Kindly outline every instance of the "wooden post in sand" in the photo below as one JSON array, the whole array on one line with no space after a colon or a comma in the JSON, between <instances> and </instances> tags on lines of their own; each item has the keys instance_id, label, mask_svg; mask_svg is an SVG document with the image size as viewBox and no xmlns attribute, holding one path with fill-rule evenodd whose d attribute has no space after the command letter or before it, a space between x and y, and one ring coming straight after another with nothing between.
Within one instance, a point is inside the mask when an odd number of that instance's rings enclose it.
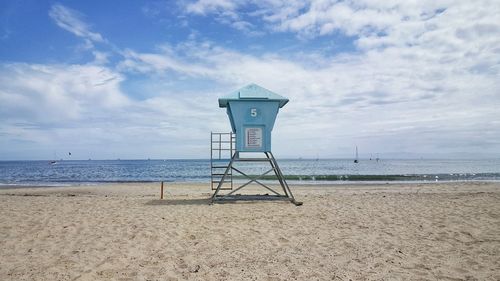
<instances>
[{"instance_id":1,"label":"wooden post in sand","mask_svg":"<svg viewBox=\"0 0 500 281\"><path fill-rule=\"evenodd\" d=\"M164 183L162 180L161 185L161 192L160 199L163 199L164 191Z\"/></svg>"}]
</instances>

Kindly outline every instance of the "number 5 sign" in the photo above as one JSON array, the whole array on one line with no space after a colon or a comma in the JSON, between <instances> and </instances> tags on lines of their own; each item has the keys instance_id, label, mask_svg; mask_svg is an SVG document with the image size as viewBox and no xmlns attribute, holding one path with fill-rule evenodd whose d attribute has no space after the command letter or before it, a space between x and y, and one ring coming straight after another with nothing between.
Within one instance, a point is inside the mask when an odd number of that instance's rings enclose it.
<instances>
[{"instance_id":1,"label":"number 5 sign","mask_svg":"<svg viewBox=\"0 0 500 281\"><path fill-rule=\"evenodd\" d=\"M256 108L252 108L251 107L250 112L251 117L257 117L257 109Z\"/></svg>"}]
</instances>

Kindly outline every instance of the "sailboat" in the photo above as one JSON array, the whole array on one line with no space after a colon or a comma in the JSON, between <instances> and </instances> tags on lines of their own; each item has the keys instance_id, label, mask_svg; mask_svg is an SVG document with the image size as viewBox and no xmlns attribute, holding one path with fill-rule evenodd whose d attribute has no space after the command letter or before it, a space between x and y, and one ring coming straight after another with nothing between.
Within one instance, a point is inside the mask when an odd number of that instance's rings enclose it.
<instances>
[{"instance_id":1,"label":"sailboat","mask_svg":"<svg viewBox=\"0 0 500 281\"><path fill-rule=\"evenodd\" d=\"M359 162L358 159L358 148L356 145L356 156L354 162L354 163L358 163Z\"/></svg>"},{"instance_id":2,"label":"sailboat","mask_svg":"<svg viewBox=\"0 0 500 281\"><path fill-rule=\"evenodd\" d=\"M50 165L54 165L57 164L56 158L56 154L54 151L54 156L53 160L50 160L49 163Z\"/></svg>"}]
</instances>

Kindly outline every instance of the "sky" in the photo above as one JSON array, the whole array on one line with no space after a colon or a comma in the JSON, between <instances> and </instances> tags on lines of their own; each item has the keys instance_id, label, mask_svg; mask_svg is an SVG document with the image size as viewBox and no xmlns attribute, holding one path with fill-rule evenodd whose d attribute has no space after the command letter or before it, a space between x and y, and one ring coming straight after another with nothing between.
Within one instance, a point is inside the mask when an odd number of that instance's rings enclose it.
<instances>
[{"instance_id":1,"label":"sky","mask_svg":"<svg viewBox=\"0 0 500 281\"><path fill-rule=\"evenodd\" d=\"M218 107L217 99L253 82L290 99L289 103L279 111L273 133L273 152L279 158L352 158L358 145L360 157L433 158L445 157L468 158L500 157L500 0L409 1L374 0L346 1L314 0L269 0L71 1L11 0L0 2L0 160L53 159L122 159L209 158L210 132L226 132L231 130L225 109Z\"/></svg>"}]
</instances>

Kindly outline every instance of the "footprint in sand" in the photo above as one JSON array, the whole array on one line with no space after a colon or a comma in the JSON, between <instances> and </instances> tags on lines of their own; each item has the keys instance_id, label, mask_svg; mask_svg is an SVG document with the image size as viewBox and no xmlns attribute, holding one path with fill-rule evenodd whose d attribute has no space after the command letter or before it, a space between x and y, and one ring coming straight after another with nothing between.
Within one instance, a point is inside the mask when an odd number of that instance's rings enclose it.
<instances>
[{"instance_id":1,"label":"footprint in sand","mask_svg":"<svg viewBox=\"0 0 500 281\"><path fill-rule=\"evenodd\" d=\"M288 243L289 241L289 240L283 237L279 237L278 240L280 243Z\"/></svg>"}]
</instances>

